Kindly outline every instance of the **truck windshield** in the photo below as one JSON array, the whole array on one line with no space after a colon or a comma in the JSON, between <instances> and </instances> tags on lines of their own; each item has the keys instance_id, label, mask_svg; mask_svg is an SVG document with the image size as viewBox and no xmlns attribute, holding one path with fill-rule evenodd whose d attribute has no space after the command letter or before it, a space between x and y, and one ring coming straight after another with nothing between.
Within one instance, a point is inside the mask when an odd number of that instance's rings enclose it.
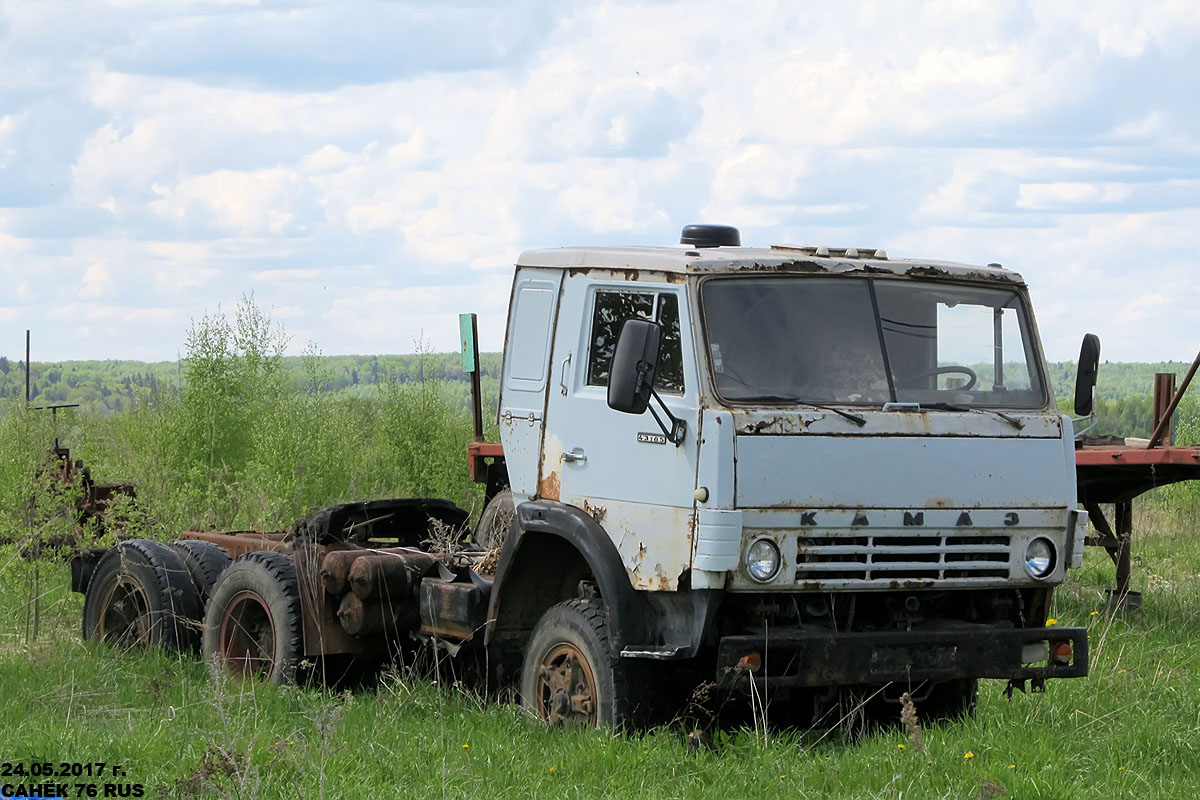
<instances>
[{"instance_id":1,"label":"truck windshield","mask_svg":"<svg viewBox=\"0 0 1200 800\"><path fill-rule=\"evenodd\" d=\"M771 277L710 278L701 285L704 326L718 396L729 402L881 404L887 402L915 402L927 407L1042 407L1045 397L1027 314L1019 294L1007 289L922 281L867 278Z\"/></svg>"}]
</instances>

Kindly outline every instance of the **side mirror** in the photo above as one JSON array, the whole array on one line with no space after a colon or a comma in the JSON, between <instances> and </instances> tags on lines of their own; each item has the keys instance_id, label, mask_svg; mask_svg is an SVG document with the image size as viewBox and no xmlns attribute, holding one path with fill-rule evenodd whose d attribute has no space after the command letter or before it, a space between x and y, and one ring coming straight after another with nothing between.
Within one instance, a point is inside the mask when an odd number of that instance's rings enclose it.
<instances>
[{"instance_id":1,"label":"side mirror","mask_svg":"<svg viewBox=\"0 0 1200 800\"><path fill-rule=\"evenodd\" d=\"M658 324L644 319L632 318L624 321L610 366L607 399L609 407L617 411L640 415L646 411L652 394L660 345L661 329Z\"/></svg>"},{"instance_id":2,"label":"side mirror","mask_svg":"<svg viewBox=\"0 0 1200 800\"><path fill-rule=\"evenodd\" d=\"M1075 413L1082 417L1090 416L1093 411L1094 391L1096 386L1100 351L1100 342L1098 336L1089 333L1084 336L1078 362L1074 406Z\"/></svg>"}]
</instances>

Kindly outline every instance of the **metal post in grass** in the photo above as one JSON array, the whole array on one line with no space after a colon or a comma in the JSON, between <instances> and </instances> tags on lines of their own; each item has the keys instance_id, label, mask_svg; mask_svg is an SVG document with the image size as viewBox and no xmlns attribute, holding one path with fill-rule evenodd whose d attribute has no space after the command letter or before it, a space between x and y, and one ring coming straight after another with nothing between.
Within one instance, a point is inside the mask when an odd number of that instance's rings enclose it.
<instances>
[{"instance_id":1,"label":"metal post in grass","mask_svg":"<svg viewBox=\"0 0 1200 800\"><path fill-rule=\"evenodd\" d=\"M473 313L464 313L459 315L461 348L463 371L470 375L473 424L473 442L484 442L484 432L482 414L480 365L478 350L477 316Z\"/></svg>"},{"instance_id":2,"label":"metal post in grass","mask_svg":"<svg viewBox=\"0 0 1200 800\"><path fill-rule=\"evenodd\" d=\"M27 511L27 523L28 541L34 567L29 601L26 606L26 642L37 638L40 626L40 568L41 542L36 541L35 514L39 488L35 485ZM59 410L79 407L80 403L60 403L35 406L31 406L31 331L26 329L25 377L25 407L27 411L35 411L50 410L52 419L52 427L57 434L57 414ZM68 460L63 463L66 477L70 477L70 464ZM60 441L56 435L54 442L55 452L60 446Z\"/></svg>"},{"instance_id":3,"label":"metal post in grass","mask_svg":"<svg viewBox=\"0 0 1200 800\"><path fill-rule=\"evenodd\" d=\"M37 638L40 625L40 567L35 550L33 575L30 580L26 609L26 645ZM31 331L27 328L26 333L25 364L25 409L30 410L31 394L30 390L31 378L31 365L30 361L31 345ZM34 510L37 498L36 487L27 507L26 516L28 541L31 548L34 544Z\"/></svg>"}]
</instances>

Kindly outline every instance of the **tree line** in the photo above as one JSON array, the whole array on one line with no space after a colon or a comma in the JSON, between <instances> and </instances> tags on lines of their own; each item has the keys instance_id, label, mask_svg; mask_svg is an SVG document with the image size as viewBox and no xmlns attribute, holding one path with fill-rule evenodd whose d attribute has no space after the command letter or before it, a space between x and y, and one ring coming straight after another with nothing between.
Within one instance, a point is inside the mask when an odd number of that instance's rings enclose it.
<instances>
[{"instance_id":1,"label":"tree line","mask_svg":"<svg viewBox=\"0 0 1200 800\"><path fill-rule=\"evenodd\" d=\"M187 356L177 361L145 362L128 360L33 362L30 383L32 405L79 404L88 412L106 414L127 411L139 404L161 404L165 398L178 398L185 389L189 369ZM424 353L379 355L322 355L312 347L303 356L278 356L280 379L297 390L339 393L363 399L377 398L382 386L437 381L451 407L457 410L470 410L469 376L462 372L460 353ZM1105 362L1100 366L1097 390L1097 434L1145 438L1151 431L1153 377L1156 373L1174 372L1180 382L1189 363L1169 361L1165 362ZM1050 362L1047 376L1060 407L1069 412L1074 390L1076 365L1072 362ZM0 356L0 399L23 400L25 381L24 362ZM493 398L487 409L494 412L502 354L482 353L480 359L485 398ZM1190 418L1188 400L1181 411L1184 419ZM1189 398L1196 397L1197 390L1188 392Z\"/></svg>"}]
</instances>

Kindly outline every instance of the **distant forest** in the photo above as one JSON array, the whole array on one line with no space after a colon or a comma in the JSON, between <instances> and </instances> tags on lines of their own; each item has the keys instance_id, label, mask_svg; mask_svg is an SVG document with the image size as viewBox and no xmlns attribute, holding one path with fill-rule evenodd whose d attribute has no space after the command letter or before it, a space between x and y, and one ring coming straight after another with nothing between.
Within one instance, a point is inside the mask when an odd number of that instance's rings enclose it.
<instances>
[{"instance_id":1,"label":"distant forest","mask_svg":"<svg viewBox=\"0 0 1200 800\"><path fill-rule=\"evenodd\" d=\"M30 381L31 404L37 406L78 403L86 411L110 413L126 410L137 402L153 403L164 394L178 394L182 386L184 370L181 361L147 362L123 360L93 361L32 362ZM372 397L382 385L390 382L400 384L433 380L449 384L461 383L464 400L469 399L468 376L462 372L461 356L457 353L426 353L407 355L296 356L283 358L284 371L291 376L299 390L347 393L352 396ZM0 356L0 399L23 399L25 390L24 361ZM480 355L484 387L495 382L499 374L501 354L485 353ZM449 395L458 394L450 387Z\"/></svg>"},{"instance_id":2,"label":"distant forest","mask_svg":"<svg viewBox=\"0 0 1200 800\"><path fill-rule=\"evenodd\" d=\"M184 371L179 361L149 363L136 361L108 360L94 361L33 362L30 383L32 405L80 404L84 411L106 415L127 410L137 403L155 404L164 394L178 395ZM458 353L429 353L406 355L379 355L297 356L283 358L284 369L301 391L324 391L366 398L374 397L383 384L440 381L452 407L469 408L469 385ZM1132 363L1102 363L1099 370L1098 395L1099 424L1094 433L1124 436L1147 436L1150 431L1151 399L1154 373L1175 372L1179 382L1190 364L1181 362ZM1073 397L1076 366L1073 362L1049 363L1049 378L1060 406L1067 410ZM0 356L0 398L24 398L24 362ZM502 354L486 353L482 355L484 397L494 405ZM1188 397L1195 398L1200 391L1193 386ZM1185 410L1196 402L1190 398Z\"/></svg>"}]
</instances>

